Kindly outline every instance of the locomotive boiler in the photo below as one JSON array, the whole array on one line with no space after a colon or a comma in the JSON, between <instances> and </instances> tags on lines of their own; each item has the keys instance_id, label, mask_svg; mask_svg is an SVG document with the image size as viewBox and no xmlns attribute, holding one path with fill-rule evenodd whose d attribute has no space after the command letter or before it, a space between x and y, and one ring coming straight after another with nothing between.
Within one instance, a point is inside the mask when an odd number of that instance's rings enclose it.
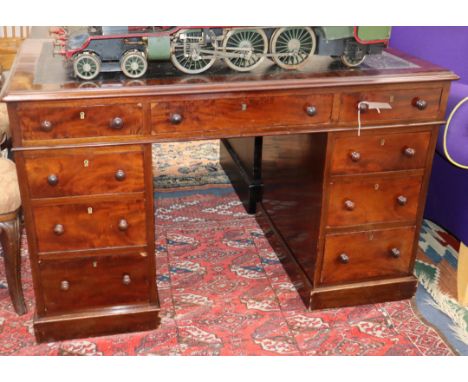
<instances>
[{"instance_id":1,"label":"locomotive boiler","mask_svg":"<svg viewBox=\"0 0 468 382\"><path fill-rule=\"evenodd\" d=\"M355 27L351 26L333 27L328 26L314 27L169 27L107 27L101 26L72 31L66 27L55 28L51 31L55 38L55 53L62 55L73 64L74 76L84 80L92 80L102 72L122 71L128 78L141 78L146 72L150 61L170 60L177 69L188 74L197 74L208 70L218 59L222 59L229 68L241 72L250 71L261 65L264 60L269 59L284 70L299 69L314 55L325 55L340 59L345 66L352 67L359 66L369 54L380 54L387 44L390 34L391 27Z\"/></svg>"}]
</instances>

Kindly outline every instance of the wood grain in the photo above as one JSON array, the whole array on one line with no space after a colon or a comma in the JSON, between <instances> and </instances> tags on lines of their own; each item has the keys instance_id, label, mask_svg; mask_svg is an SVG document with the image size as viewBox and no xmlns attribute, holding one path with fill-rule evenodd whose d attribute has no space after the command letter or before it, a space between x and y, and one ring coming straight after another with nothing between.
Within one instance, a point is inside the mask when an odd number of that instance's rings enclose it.
<instances>
[{"instance_id":1,"label":"wood grain","mask_svg":"<svg viewBox=\"0 0 468 382\"><path fill-rule=\"evenodd\" d=\"M116 193L144 192L143 153L140 146L115 147L101 148L99 150L86 148L48 151L37 150L26 153L25 158L25 164L29 186L32 198L41 198ZM51 185L49 181L50 176L55 176L57 183Z\"/></svg>"},{"instance_id":2,"label":"wood grain","mask_svg":"<svg viewBox=\"0 0 468 382\"><path fill-rule=\"evenodd\" d=\"M357 92L344 92L341 96L341 105L339 117L340 123L356 123L358 113L357 106L362 101L382 102L391 104L392 109L382 109L380 113L376 110L369 110L365 112L361 112L361 124L366 125L376 123L384 123L398 120L419 121L429 120L436 118L439 112L442 93L442 86L435 88L424 88L396 89L381 91L368 89ZM414 106L415 99L421 99L427 101L427 106L425 110L420 110Z\"/></svg>"},{"instance_id":3,"label":"wood grain","mask_svg":"<svg viewBox=\"0 0 468 382\"><path fill-rule=\"evenodd\" d=\"M95 105L89 106L84 104L77 106L65 107L58 104L55 106L44 106L39 103L34 105L22 108L19 112L19 119L23 140L68 139L101 136L114 136L137 135L142 133L143 125L143 112L141 104L133 104L119 105L111 104ZM123 123L121 128L112 128L112 121L116 118L121 118ZM40 125L47 120L51 124L50 131L44 131Z\"/></svg>"},{"instance_id":4,"label":"wood grain","mask_svg":"<svg viewBox=\"0 0 468 382\"><path fill-rule=\"evenodd\" d=\"M431 131L418 132L396 133L390 134L386 132L374 132L363 132L361 136L354 135L350 136L336 136L334 142L334 150L330 170L332 175L353 174L404 170L411 169L424 169L431 135ZM415 153L411 156L404 154L407 149L413 149ZM351 157L357 153L358 159Z\"/></svg>"},{"instance_id":5,"label":"wood grain","mask_svg":"<svg viewBox=\"0 0 468 382\"><path fill-rule=\"evenodd\" d=\"M134 197L122 199L117 196L111 197L104 201L90 198L86 201L80 202L70 199L67 204L58 203L33 206L33 213L36 227L37 243L39 253L69 250L80 250L88 248L103 248L110 247L143 245L147 243L145 228L146 222L145 202L143 196L138 194ZM129 228L125 231L119 230L118 226L120 219L126 219ZM64 233L60 235L54 234L54 227L59 224L63 226Z\"/></svg>"},{"instance_id":6,"label":"wood grain","mask_svg":"<svg viewBox=\"0 0 468 382\"><path fill-rule=\"evenodd\" d=\"M186 131L195 131L199 132L248 128L254 127L258 129L289 125L311 125L328 123L331 115L333 94L317 94L301 91L289 94L279 94L271 93L225 95L214 97L194 97L183 99L173 99L166 101L153 102L151 108L153 130L154 134L163 133L178 133ZM175 114L182 116L182 121L178 124L171 123L170 118ZM307 106L313 106L317 110L315 115L309 117L306 111Z\"/></svg>"},{"instance_id":7,"label":"wood grain","mask_svg":"<svg viewBox=\"0 0 468 382\"><path fill-rule=\"evenodd\" d=\"M404 228L360 232L341 234L327 235L325 241L324 261L321 273L321 285L325 285L349 282L357 282L372 279L393 276L393 277L404 276L411 274L410 266L412 255L415 232L414 227L402 227ZM349 262L345 264L340 261L340 255L345 254L349 257ZM393 257L390 251L395 248L401 253L398 258Z\"/></svg>"},{"instance_id":8,"label":"wood grain","mask_svg":"<svg viewBox=\"0 0 468 382\"><path fill-rule=\"evenodd\" d=\"M419 197L422 181L422 175L395 176L355 177L331 181L328 189L329 197L328 215L326 221L327 227L336 227L396 221L414 223L416 219L419 202ZM400 196L404 196L407 200L406 205L400 205L396 199ZM354 205L354 209L350 210L345 207L346 201L351 201Z\"/></svg>"},{"instance_id":9,"label":"wood grain","mask_svg":"<svg viewBox=\"0 0 468 382\"><path fill-rule=\"evenodd\" d=\"M118 255L106 255L69 259L65 256L59 260L41 260L39 264L40 274L42 280L45 308L47 315L66 312L71 312L88 308L94 308L143 303L149 303L148 290L151 273L148 266L148 253L143 252L134 254ZM67 286L66 291L61 286L65 281Z\"/></svg>"}]
</instances>

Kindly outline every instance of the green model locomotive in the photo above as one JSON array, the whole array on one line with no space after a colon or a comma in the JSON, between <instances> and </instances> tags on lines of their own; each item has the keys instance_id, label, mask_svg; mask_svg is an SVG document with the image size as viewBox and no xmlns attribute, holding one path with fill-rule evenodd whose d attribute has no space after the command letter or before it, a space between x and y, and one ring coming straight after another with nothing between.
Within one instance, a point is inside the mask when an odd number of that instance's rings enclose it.
<instances>
[{"instance_id":1,"label":"green model locomotive","mask_svg":"<svg viewBox=\"0 0 468 382\"><path fill-rule=\"evenodd\" d=\"M184 73L193 74L202 73L211 67L217 59L223 59L227 66L237 71L243 72L255 69L266 59L270 59L283 69L300 69L312 55L324 55L340 58L344 65L351 67L359 66L369 54L380 54L387 44L390 34L391 27L358 27L346 26L338 27L322 26L320 27L92 27L72 33L65 27L54 29L56 52L72 62L75 76L85 80L92 80L102 72L122 71L128 78L140 78L146 73L149 61L162 60L171 60L175 67Z\"/></svg>"}]
</instances>

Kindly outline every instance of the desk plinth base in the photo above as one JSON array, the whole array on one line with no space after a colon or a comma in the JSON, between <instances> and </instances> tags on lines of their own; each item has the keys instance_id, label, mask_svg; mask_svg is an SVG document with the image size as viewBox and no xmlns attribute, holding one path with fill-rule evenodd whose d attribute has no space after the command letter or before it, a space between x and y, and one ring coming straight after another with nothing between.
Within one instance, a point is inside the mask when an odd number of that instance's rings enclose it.
<instances>
[{"instance_id":1,"label":"desk plinth base","mask_svg":"<svg viewBox=\"0 0 468 382\"><path fill-rule=\"evenodd\" d=\"M87 311L71 314L46 317L35 317L34 322L34 329L37 342L48 342L79 338L108 335L129 332L143 331L155 329L159 326L160 322L159 314L160 308L156 305L144 305L144 306L102 309L94 311Z\"/></svg>"},{"instance_id":2,"label":"desk plinth base","mask_svg":"<svg viewBox=\"0 0 468 382\"><path fill-rule=\"evenodd\" d=\"M392 279L357 283L327 287L319 287L311 290L308 304L308 308L311 310L342 307L358 305L369 304L408 299L412 297L416 292L417 280L413 275Z\"/></svg>"}]
</instances>

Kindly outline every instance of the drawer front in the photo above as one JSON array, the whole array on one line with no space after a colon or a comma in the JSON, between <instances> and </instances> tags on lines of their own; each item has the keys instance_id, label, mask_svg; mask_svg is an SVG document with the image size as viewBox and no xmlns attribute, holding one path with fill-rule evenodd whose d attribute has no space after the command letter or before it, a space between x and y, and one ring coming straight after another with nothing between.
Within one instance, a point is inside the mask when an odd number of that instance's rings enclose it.
<instances>
[{"instance_id":1,"label":"drawer front","mask_svg":"<svg viewBox=\"0 0 468 382\"><path fill-rule=\"evenodd\" d=\"M145 206L145 199L126 199L117 197L116 200L90 202L56 205L46 205L33 207L33 213L39 253L94 248L117 247L140 245L146 245Z\"/></svg>"},{"instance_id":2,"label":"drawer front","mask_svg":"<svg viewBox=\"0 0 468 382\"><path fill-rule=\"evenodd\" d=\"M86 257L71 259L47 260L41 260L39 264L39 271L43 294L45 307L48 313L68 312L82 309L118 305L144 303L149 301L150 273L150 263L146 252L136 254L124 255L106 255L97 257Z\"/></svg>"},{"instance_id":3,"label":"drawer front","mask_svg":"<svg viewBox=\"0 0 468 382\"><path fill-rule=\"evenodd\" d=\"M381 277L397 277L407 275L411 272L410 268L412 259L415 231L415 227L406 227L402 228L333 235L326 235L323 264L320 279L322 284L328 284L363 281Z\"/></svg>"},{"instance_id":4,"label":"drawer front","mask_svg":"<svg viewBox=\"0 0 468 382\"><path fill-rule=\"evenodd\" d=\"M333 94L314 95L306 94L282 95L254 95L234 97L227 97L204 99L192 99L155 102L151 107L153 131L157 133L218 131L235 128L241 130L256 127L271 127L289 125L305 125L330 122Z\"/></svg>"},{"instance_id":5,"label":"drawer front","mask_svg":"<svg viewBox=\"0 0 468 382\"><path fill-rule=\"evenodd\" d=\"M430 131L413 133L377 134L358 136L340 135L335 138L331 163L331 174L349 174L400 170L425 168L428 151L431 135Z\"/></svg>"},{"instance_id":6,"label":"drawer front","mask_svg":"<svg viewBox=\"0 0 468 382\"><path fill-rule=\"evenodd\" d=\"M422 180L422 176L418 175L399 177L356 177L349 180L331 181L329 189L329 204L327 220L327 226L331 227L348 226L363 224L406 221L415 222L418 206Z\"/></svg>"},{"instance_id":7,"label":"drawer front","mask_svg":"<svg viewBox=\"0 0 468 382\"><path fill-rule=\"evenodd\" d=\"M40 140L81 138L101 136L115 136L136 135L143 134L143 109L141 104L127 104L117 105L110 105L71 107L62 106L54 107L44 106L46 107L36 106L26 108L18 112L21 129L24 140Z\"/></svg>"},{"instance_id":8,"label":"drawer front","mask_svg":"<svg viewBox=\"0 0 468 382\"><path fill-rule=\"evenodd\" d=\"M25 153L25 165L31 198L38 198L113 193L144 192L144 175L143 152L140 146L125 146L115 148L52 150L37 152L33 151Z\"/></svg>"},{"instance_id":9,"label":"drawer front","mask_svg":"<svg viewBox=\"0 0 468 382\"><path fill-rule=\"evenodd\" d=\"M357 126L358 120L358 104L362 101L390 103L392 109L380 109L380 113L376 110L361 111L361 124L364 125L370 124L400 121L431 121L439 115L442 88L424 88L422 89L394 90L378 91L367 91L348 93L344 93L341 97L341 106L340 110L339 121L343 123L350 123Z\"/></svg>"}]
</instances>

